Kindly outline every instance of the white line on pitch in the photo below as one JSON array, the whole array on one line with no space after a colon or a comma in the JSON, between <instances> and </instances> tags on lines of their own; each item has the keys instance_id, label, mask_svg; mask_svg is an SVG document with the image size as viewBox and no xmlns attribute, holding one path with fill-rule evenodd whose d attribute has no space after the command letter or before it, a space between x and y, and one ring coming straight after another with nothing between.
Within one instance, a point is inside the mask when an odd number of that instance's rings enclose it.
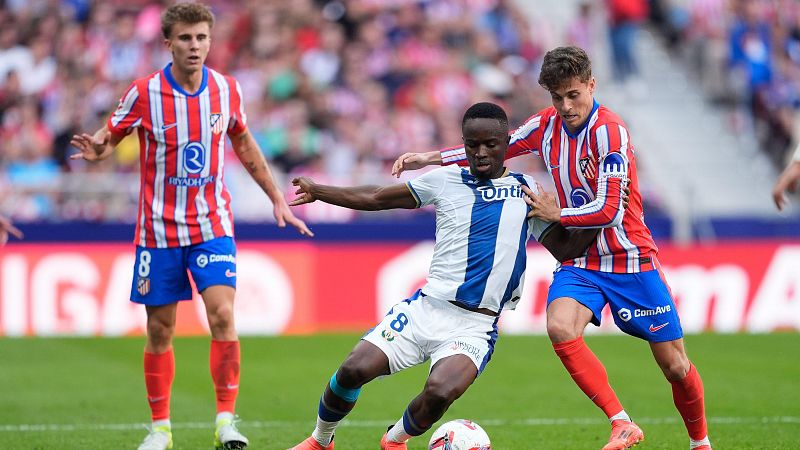
<instances>
[{"instance_id":1,"label":"white line on pitch","mask_svg":"<svg viewBox=\"0 0 800 450\"><path fill-rule=\"evenodd\" d=\"M126 424L8 424L0 425L0 432L85 431L124 431L145 429L146 425L142 423L128 423ZM530 418L509 420L505 419L478 419L477 422L487 426L534 426L583 425L593 425L606 424L607 420L588 418ZM773 416L771 417L711 417L707 420L713 424L800 424L800 416ZM308 427L315 425L312 421L245 421L240 422L242 428L275 428ZM356 427L382 427L392 422L392 419L380 420L349 420L345 419L341 426ZM172 429L203 429L212 427L212 422L177 422L172 424ZM658 418L647 418L637 417L636 422L642 424L670 424L679 422L678 417Z\"/></svg>"}]
</instances>

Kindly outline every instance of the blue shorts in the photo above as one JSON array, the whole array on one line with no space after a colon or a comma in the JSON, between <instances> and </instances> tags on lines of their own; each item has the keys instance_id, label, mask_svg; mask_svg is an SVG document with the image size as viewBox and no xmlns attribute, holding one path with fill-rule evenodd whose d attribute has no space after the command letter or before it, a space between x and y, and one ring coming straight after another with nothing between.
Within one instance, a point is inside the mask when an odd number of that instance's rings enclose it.
<instances>
[{"instance_id":1,"label":"blue shorts","mask_svg":"<svg viewBox=\"0 0 800 450\"><path fill-rule=\"evenodd\" d=\"M602 309L608 302L616 324L623 332L650 342L663 342L682 338L683 334L678 314L669 289L657 270L627 274L608 273L567 266L563 266L555 272L548 294L548 305L557 298L566 297L574 299L591 310L594 316L591 323L600 325Z\"/></svg>"},{"instance_id":2,"label":"blue shorts","mask_svg":"<svg viewBox=\"0 0 800 450\"><path fill-rule=\"evenodd\" d=\"M236 248L234 240L229 237L220 237L198 244L183 247L159 248L137 247L132 286L130 298L132 302L153 306L159 306L192 299L192 290L188 274L190 272L199 293L211 286L220 285L236 287Z\"/></svg>"}]
</instances>

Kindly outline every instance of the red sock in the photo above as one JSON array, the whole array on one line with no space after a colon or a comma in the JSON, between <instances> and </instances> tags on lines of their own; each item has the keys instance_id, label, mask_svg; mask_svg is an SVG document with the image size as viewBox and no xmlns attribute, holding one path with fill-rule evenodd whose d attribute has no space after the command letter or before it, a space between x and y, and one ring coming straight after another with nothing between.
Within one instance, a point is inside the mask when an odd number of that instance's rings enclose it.
<instances>
[{"instance_id":1,"label":"red sock","mask_svg":"<svg viewBox=\"0 0 800 450\"><path fill-rule=\"evenodd\" d=\"M609 418L622 411L623 407L609 384L607 373L603 365L585 343L581 336L573 340L553 344L554 350L575 382L580 388L598 407L602 409Z\"/></svg>"},{"instance_id":2,"label":"red sock","mask_svg":"<svg viewBox=\"0 0 800 450\"><path fill-rule=\"evenodd\" d=\"M690 437L695 440L701 440L707 436L707 424L704 409L704 392L702 380L694 365L690 365L690 368L686 376L681 381L671 382L673 394L674 403L682 417Z\"/></svg>"},{"instance_id":3,"label":"red sock","mask_svg":"<svg viewBox=\"0 0 800 450\"><path fill-rule=\"evenodd\" d=\"M210 354L210 369L215 388L217 404L217 413L224 412L234 412L236 399L238 394L239 386L240 362L240 346L238 341L222 341L212 340Z\"/></svg>"},{"instance_id":4,"label":"red sock","mask_svg":"<svg viewBox=\"0 0 800 450\"><path fill-rule=\"evenodd\" d=\"M174 354L172 348L164 352L159 354L144 352L144 372L147 395L153 421L160 420L169 419L170 413L170 403L171 385L174 378L175 370Z\"/></svg>"}]
</instances>

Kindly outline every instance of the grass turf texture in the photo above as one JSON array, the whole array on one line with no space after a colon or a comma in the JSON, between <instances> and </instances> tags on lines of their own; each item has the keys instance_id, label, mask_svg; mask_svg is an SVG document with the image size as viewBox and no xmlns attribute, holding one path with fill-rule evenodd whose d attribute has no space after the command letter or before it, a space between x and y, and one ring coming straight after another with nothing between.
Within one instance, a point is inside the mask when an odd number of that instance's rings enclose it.
<instances>
[{"instance_id":1,"label":"grass turf texture","mask_svg":"<svg viewBox=\"0 0 800 450\"><path fill-rule=\"evenodd\" d=\"M0 440L2 449L102 449L135 448L146 433L143 425L149 423L142 372L143 338L99 339L0 339ZM546 337L501 336L489 368L441 420L469 417L485 427L496 449L599 449L605 443L610 429L601 412L579 391L556 358ZM800 334L687 336L687 347L704 380L712 441L719 449L796 449L800 438L800 364L797 351L800 346ZM242 338L242 377L237 413L243 418L239 428L250 438L252 449L285 449L307 437L313 429L318 399L327 380L355 343L359 335L326 335L305 337ZM646 439L637 449L687 449L688 437L672 402L670 387L661 374L644 342L625 336L589 336L586 341L606 365L612 383L628 413L644 428ZM172 398L172 418L175 449L212 448L215 406L208 366L208 338L180 338L175 343L177 369ZM427 364L371 383L364 388L356 408L337 431L338 449L375 449L384 430L398 419L409 401L420 391L427 373ZM430 433L409 442L409 449L425 449Z\"/></svg>"}]
</instances>

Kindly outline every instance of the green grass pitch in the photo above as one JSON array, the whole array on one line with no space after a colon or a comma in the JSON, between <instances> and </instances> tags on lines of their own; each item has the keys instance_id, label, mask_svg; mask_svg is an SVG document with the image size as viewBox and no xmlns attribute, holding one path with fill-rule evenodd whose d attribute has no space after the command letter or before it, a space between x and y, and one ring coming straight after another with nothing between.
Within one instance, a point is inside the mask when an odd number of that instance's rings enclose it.
<instances>
[{"instance_id":1,"label":"green grass pitch","mask_svg":"<svg viewBox=\"0 0 800 450\"><path fill-rule=\"evenodd\" d=\"M112 449L135 448L146 433L144 426L149 420L141 368L143 338L96 339L0 339L0 449ZM500 336L494 357L484 374L442 419L470 418L485 426L495 449L601 449L610 429L601 412L579 391L560 364L545 337ZM703 375L712 442L717 449L800 449L800 334L764 335L694 335L686 338L689 353ZM304 337L244 338L241 387L238 405L240 428L251 440L251 449L286 449L308 436L313 428L319 396L327 380L358 339L358 335L323 335ZM672 403L670 385L664 380L644 342L625 336L590 336L586 339L607 367L611 382L630 415L644 428L646 439L637 449L688 449L686 432ZM173 385L172 414L175 449L211 449L215 400L208 370L208 338L182 338L175 341L177 374ZM375 449L385 428L399 418L409 400L419 392L427 372L427 365L370 383L363 390L357 407L336 433L337 449ZM428 434L410 441L409 449L425 449Z\"/></svg>"}]
</instances>

